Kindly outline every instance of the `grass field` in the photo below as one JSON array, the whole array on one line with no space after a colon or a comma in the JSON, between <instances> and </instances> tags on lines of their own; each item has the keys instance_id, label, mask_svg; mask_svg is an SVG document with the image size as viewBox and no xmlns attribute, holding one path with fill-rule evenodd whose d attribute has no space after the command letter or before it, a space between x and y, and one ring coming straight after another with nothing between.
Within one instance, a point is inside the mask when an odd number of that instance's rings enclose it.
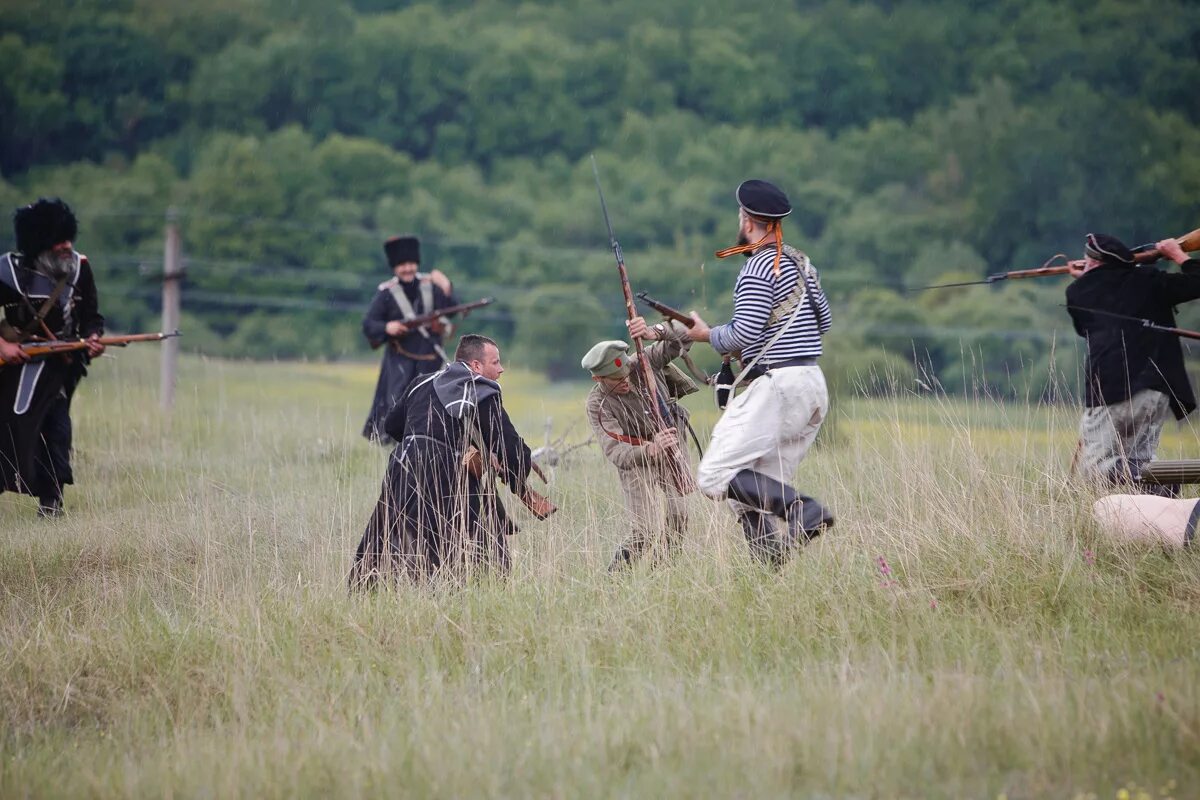
<instances>
[{"instance_id":1,"label":"grass field","mask_svg":"<svg viewBox=\"0 0 1200 800\"><path fill-rule=\"evenodd\" d=\"M520 516L514 576L455 590L402 589L363 598L346 595L345 573L382 477L385 454L358 436L375 378L374 366L184 361L177 412L168 420L157 409L157 354L149 348L99 362L76 400L77 476L63 521L37 520L31 498L0 495L0 796L527 796L550 797L1200 797L1200 555L1115 547L1097 539L1086 516L1092 495L1065 482L1076 412L930 398L838 400L838 419L800 471L797 484L833 505L839 525L777 575L750 564L733 518L698 497L685 555L667 567L611 577L603 569L625 527L615 477L591 447L556 471L551 492L562 511L545 523ZM548 386L526 373L505 374L506 402L527 438L538 445L546 418L582 439L581 386ZM1200 455L1196 430L1170 430L1160 456ZM701 430L716 417L695 397Z\"/></svg>"}]
</instances>

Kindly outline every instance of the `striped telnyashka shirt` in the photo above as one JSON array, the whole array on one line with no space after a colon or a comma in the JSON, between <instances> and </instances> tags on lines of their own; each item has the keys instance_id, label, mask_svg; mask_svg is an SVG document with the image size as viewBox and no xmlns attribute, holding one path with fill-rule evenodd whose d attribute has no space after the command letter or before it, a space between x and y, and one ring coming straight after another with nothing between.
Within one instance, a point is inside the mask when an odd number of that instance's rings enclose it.
<instances>
[{"instance_id":1,"label":"striped telnyashka shirt","mask_svg":"<svg viewBox=\"0 0 1200 800\"><path fill-rule=\"evenodd\" d=\"M711 328L710 341L715 350L724 354L740 352L743 363L747 363L758 355L761 350L788 321L791 312L781 314L773 324L767 324L772 312L789 298L801 277L797 263L785 251L780 261L780 276L776 278L773 272L775 249L773 245L767 245L755 252L746 262L735 283L733 317L730 323ZM763 356L764 365L789 359L820 356L822 352L821 335L830 329L832 319L828 301L820 285L816 270L812 269L809 285L817 311L815 318L807 297L799 304L798 317L788 330Z\"/></svg>"}]
</instances>

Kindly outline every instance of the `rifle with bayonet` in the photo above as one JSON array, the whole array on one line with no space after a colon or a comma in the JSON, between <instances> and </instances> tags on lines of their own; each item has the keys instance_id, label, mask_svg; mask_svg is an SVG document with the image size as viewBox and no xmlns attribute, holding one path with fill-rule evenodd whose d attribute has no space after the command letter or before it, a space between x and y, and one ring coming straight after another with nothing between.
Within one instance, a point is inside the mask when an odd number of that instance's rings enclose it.
<instances>
[{"instance_id":1,"label":"rifle with bayonet","mask_svg":"<svg viewBox=\"0 0 1200 800\"><path fill-rule=\"evenodd\" d=\"M36 340L20 344L20 348L32 359L87 349L91 341L83 339L73 339L71 340ZM108 347L123 347L131 343L159 341L182 336L177 330L171 333L151 333L105 336L92 341ZM0 358L0 365L8 364Z\"/></svg>"},{"instance_id":2,"label":"rifle with bayonet","mask_svg":"<svg viewBox=\"0 0 1200 800\"><path fill-rule=\"evenodd\" d=\"M477 301L444 307L425 314L418 315L408 319L399 320L405 327L405 333L411 332L420 328L432 325L437 322L440 318L457 314L466 314L470 311L490 304L494 302L494 298L487 297ZM383 342L372 344L373 349L378 348Z\"/></svg>"},{"instance_id":3,"label":"rifle with bayonet","mask_svg":"<svg viewBox=\"0 0 1200 800\"><path fill-rule=\"evenodd\" d=\"M935 289L990 284L1005 280L1044 277L1066 274L1084 268L1085 260L1068 260L1066 254L1056 254L1040 267L1036 268L997 273L980 280L957 282L912 288L904 291L911 293ZM1156 244L1146 244L1132 250L1135 264L1152 263L1161 258ZM1176 239L1185 252L1200 250L1200 229L1196 229ZM1063 263L1054 263L1061 259Z\"/></svg>"},{"instance_id":4,"label":"rifle with bayonet","mask_svg":"<svg viewBox=\"0 0 1200 800\"><path fill-rule=\"evenodd\" d=\"M648 411L658 432L674 426L669 425L663 412L665 405L658 394L656 381L645 353L641 339L633 337L637 358L637 365L642 377L639 388ZM610 245L615 258L626 308L627 319L631 320L639 316L636 309L622 250L615 236L607 210L596 162L592 155L592 164L602 210L610 240ZM673 468L669 470L673 483L681 495L688 495L697 488L693 477L677 445L667 451Z\"/></svg>"}]
</instances>

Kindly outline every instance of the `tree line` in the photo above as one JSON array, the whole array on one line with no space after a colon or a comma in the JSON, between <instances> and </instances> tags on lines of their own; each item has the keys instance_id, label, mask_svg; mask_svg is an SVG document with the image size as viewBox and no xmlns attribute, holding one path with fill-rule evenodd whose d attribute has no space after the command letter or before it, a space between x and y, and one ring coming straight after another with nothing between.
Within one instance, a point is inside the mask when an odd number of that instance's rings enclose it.
<instances>
[{"instance_id":1,"label":"tree line","mask_svg":"<svg viewBox=\"0 0 1200 800\"><path fill-rule=\"evenodd\" d=\"M471 324L521 348L521 358L559 378L578 375L578 357L593 339L619 333L620 303L587 158L595 153L635 284L665 300L722 318L737 265L712 258L734 235L733 188L746 176L772 179L789 191L796 209L784 231L817 265L836 312L829 363L841 380L887 375L906 385L937 382L947 389L1043 395L1054 382L1053 355L1070 339L1059 281L905 295L906 287L1038 265L1058 251L1077 255L1084 232L1103 229L1136 245L1200 226L1200 110L1191 99L1200 80L1200 15L1180 0L1073 2L1006 0L997 3L716 0L427 3L301 0L130 0L81 2L12 0L0 12L0 197L10 208L38 194L62 194L81 215L80 247L95 263L107 312L122 328L154 327L163 223L168 206L179 210L188 262L185 315L191 345L212 353L256 357L341 357L365 353L357 322L376 284L388 276L380 245L385 236L406 231L422 235L426 262L451 274L465 299L494 294L499 302Z\"/></svg>"}]
</instances>

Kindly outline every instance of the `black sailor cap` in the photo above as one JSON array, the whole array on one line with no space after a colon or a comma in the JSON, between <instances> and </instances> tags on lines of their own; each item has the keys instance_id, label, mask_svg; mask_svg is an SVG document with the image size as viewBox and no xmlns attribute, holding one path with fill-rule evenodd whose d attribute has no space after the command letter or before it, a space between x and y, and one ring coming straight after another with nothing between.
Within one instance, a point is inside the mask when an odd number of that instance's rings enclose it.
<instances>
[{"instance_id":1,"label":"black sailor cap","mask_svg":"<svg viewBox=\"0 0 1200 800\"><path fill-rule=\"evenodd\" d=\"M1133 264L1135 260L1132 251L1120 240L1110 235L1089 233L1086 237L1084 250L1086 255L1098 261L1113 264Z\"/></svg>"},{"instance_id":2,"label":"black sailor cap","mask_svg":"<svg viewBox=\"0 0 1200 800\"><path fill-rule=\"evenodd\" d=\"M773 184L759 179L749 179L740 184L736 192L736 198L741 208L753 216L766 219L781 219L791 214L792 208L786 193Z\"/></svg>"}]
</instances>

